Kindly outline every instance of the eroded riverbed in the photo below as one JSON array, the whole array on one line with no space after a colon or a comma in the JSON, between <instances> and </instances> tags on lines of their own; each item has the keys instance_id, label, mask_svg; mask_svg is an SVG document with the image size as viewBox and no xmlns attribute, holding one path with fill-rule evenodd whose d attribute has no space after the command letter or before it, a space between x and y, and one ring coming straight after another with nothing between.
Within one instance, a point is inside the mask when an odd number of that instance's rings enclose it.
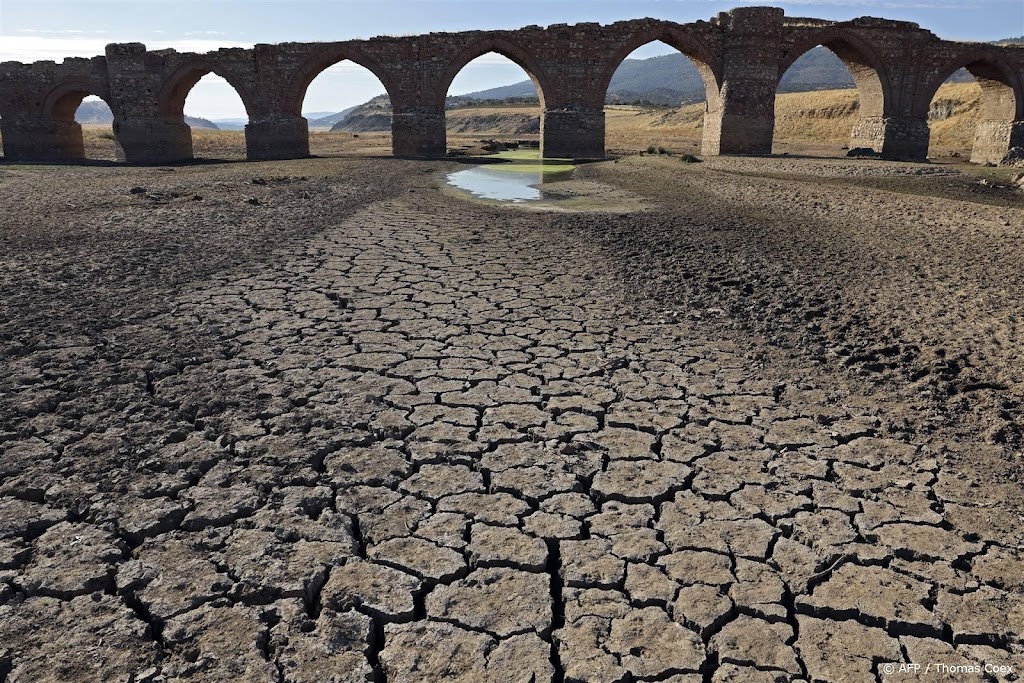
<instances>
[{"instance_id":1,"label":"eroded riverbed","mask_svg":"<svg viewBox=\"0 0 1024 683\"><path fill-rule=\"evenodd\" d=\"M596 182L662 207L661 212L554 214L465 202L439 189L438 165L407 162L314 160L221 168L13 170L0 183L7 212L0 303L0 549L0 669L10 681L313 681L330 671L348 679L397 681L878 680L887 661L1022 664L1022 530L1011 454L977 436L925 429L900 392L871 386L826 363L772 353L769 340L741 327L732 303L750 283L757 295L743 310L767 326L780 317L771 302L797 300L837 279L847 284L880 257L860 247L856 207L877 206L879 226L900 216L906 200L880 192L828 200L818 183L740 178L645 165L593 167ZM978 232L959 239L999 243L1007 260L1017 254L1007 208L919 203L913 209L941 231L943 210L967 211ZM853 217L829 224L832 259L796 258L778 232L796 211ZM965 267L954 272L965 295L996 306ZM715 278L735 270L765 277L734 285ZM872 311L872 297L851 286L848 303ZM891 229L884 249L915 253ZM757 213L745 205L780 201L779 213Z\"/></svg>"}]
</instances>

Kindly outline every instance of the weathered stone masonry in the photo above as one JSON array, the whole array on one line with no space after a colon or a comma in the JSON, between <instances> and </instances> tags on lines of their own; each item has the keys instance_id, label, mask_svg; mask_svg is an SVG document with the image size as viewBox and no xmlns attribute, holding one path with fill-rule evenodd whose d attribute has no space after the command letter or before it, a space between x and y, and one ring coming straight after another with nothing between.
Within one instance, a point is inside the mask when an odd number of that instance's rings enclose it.
<instances>
[{"instance_id":1,"label":"weathered stone masonry","mask_svg":"<svg viewBox=\"0 0 1024 683\"><path fill-rule=\"evenodd\" d=\"M537 84L542 99L542 142L544 155L583 158L604 157L604 99L612 74L631 51L654 40L661 40L692 58L703 76L707 97L703 146L705 155L771 153L776 85L789 66L806 51L821 44L836 52L852 72L860 95L860 117L853 130L850 146L874 149L887 158L921 160L927 155L929 132L926 118L933 94L947 77L964 66L977 77L983 91L982 114L971 159L976 162L1000 161L1011 147L1024 146L1024 48L944 41L915 24L870 18L839 22L785 17L781 8L749 7L722 13L712 20L688 24L642 19L602 26L598 24L531 26L512 31L480 31L322 43L257 44L253 49L225 49L205 54L152 51L137 43L108 45L104 56L55 62L0 63L0 113L5 157L11 160L44 161L83 159L82 133L73 116L84 96L95 95L107 101L115 116L114 133L125 160L138 163L167 163L192 158L191 132L183 119L184 98L199 79L211 71L225 78L238 92L247 110L246 144L249 159L297 158L309 155L308 128L300 108L308 85L325 68L346 59L368 68L381 80L393 103L393 151L400 156L443 156L446 151L444 101L451 81L468 62L490 51L504 55L523 67Z\"/></svg>"}]
</instances>

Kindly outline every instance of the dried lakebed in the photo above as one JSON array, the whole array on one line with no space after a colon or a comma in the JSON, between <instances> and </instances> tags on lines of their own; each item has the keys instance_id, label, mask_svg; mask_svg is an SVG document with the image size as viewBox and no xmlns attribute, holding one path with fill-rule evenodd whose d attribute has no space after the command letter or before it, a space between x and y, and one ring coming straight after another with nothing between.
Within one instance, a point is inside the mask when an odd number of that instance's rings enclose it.
<instances>
[{"instance_id":1,"label":"dried lakebed","mask_svg":"<svg viewBox=\"0 0 1024 683\"><path fill-rule=\"evenodd\" d=\"M970 479L947 456L984 447L893 429L899 397L868 395L826 367L768 366L758 348L708 320L641 318L617 273L618 257L585 234L558 229L549 215L474 205L439 192L436 168L407 162L319 161L152 170L2 169L0 192L10 204L10 250L3 258L0 472L0 680L7 681L585 681L889 681L887 662L1017 667L990 680L1015 680L1024 662L1024 521L1004 500L1018 486ZM69 216L58 233L48 213Z\"/></svg>"}]
</instances>

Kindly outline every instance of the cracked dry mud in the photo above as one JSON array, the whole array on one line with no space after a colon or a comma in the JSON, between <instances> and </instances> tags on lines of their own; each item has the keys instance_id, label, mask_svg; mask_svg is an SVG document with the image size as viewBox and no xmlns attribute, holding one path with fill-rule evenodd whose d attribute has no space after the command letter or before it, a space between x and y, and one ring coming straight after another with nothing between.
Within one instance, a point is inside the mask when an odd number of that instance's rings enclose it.
<instances>
[{"instance_id":1,"label":"cracked dry mud","mask_svg":"<svg viewBox=\"0 0 1024 683\"><path fill-rule=\"evenodd\" d=\"M830 367L766 362L759 345L707 320L658 321L640 317L617 276L617 254L586 237L552 227L551 217L469 205L437 192L435 168L407 162L314 161L162 170L0 168L11 248L3 257L0 467L0 681L506 682L895 681L914 676L885 674L884 662L1014 665L1018 673L987 678L1016 681L1024 661L1024 523L1012 503L1020 487L1007 478L981 482L959 469L949 452L992 458L991 448L936 432L909 433L898 396L867 392ZM281 177L251 186L254 172ZM128 194L140 182L151 195Z\"/></svg>"}]
</instances>

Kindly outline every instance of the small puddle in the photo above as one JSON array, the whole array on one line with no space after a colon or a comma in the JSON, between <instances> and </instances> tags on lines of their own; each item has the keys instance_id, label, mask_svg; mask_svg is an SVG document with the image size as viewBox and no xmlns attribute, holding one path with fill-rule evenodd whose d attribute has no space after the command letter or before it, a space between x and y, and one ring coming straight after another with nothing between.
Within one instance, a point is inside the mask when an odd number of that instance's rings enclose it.
<instances>
[{"instance_id":1,"label":"small puddle","mask_svg":"<svg viewBox=\"0 0 1024 683\"><path fill-rule=\"evenodd\" d=\"M448 174L447 179L448 184L467 192L478 198L496 201L517 203L563 199L557 195L547 195L540 186L546 183L568 180L575 167L566 159L541 159L539 150L511 150L481 158L480 166Z\"/></svg>"}]
</instances>

